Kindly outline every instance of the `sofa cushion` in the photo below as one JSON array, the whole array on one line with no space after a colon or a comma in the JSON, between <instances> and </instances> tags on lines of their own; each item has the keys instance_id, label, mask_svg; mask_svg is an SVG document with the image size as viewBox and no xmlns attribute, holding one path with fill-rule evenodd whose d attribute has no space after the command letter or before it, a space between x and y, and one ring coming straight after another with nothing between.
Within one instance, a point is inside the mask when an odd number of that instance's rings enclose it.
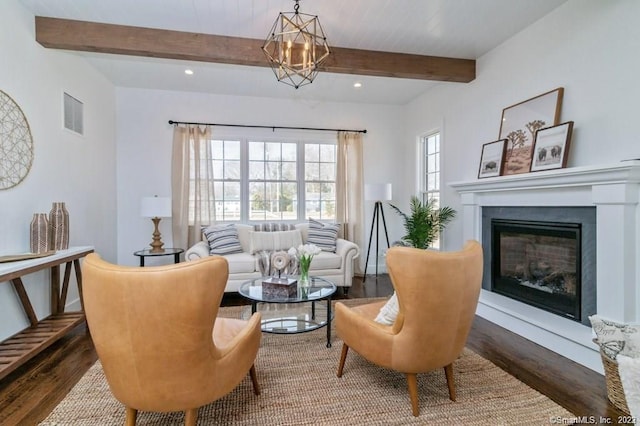
<instances>
[{"instance_id":1,"label":"sofa cushion","mask_svg":"<svg viewBox=\"0 0 640 426\"><path fill-rule=\"evenodd\" d=\"M252 255L243 251L242 253L236 253L228 255L225 255L229 265L229 274L244 273L251 273L256 271L256 258Z\"/></svg>"},{"instance_id":2,"label":"sofa cushion","mask_svg":"<svg viewBox=\"0 0 640 426\"><path fill-rule=\"evenodd\" d=\"M313 257L310 268L312 270L319 270L340 269L342 266L342 256L335 253L321 251L321 252Z\"/></svg>"},{"instance_id":3,"label":"sofa cushion","mask_svg":"<svg viewBox=\"0 0 640 426\"><path fill-rule=\"evenodd\" d=\"M244 252L238 238L238 233L234 224L227 225L211 226L204 229L203 233L207 240L209 245L211 254L225 255Z\"/></svg>"},{"instance_id":4,"label":"sofa cushion","mask_svg":"<svg viewBox=\"0 0 640 426\"><path fill-rule=\"evenodd\" d=\"M251 241L250 234L254 229L253 225L242 224L235 224L236 228L238 232L238 238L242 247L243 251L249 253L250 251L250 243Z\"/></svg>"},{"instance_id":5,"label":"sofa cushion","mask_svg":"<svg viewBox=\"0 0 640 426\"><path fill-rule=\"evenodd\" d=\"M292 247L297 247L302 244L301 234L299 230L293 230L289 231L267 232L260 232L250 231L250 253L254 254L260 251L264 251L287 250Z\"/></svg>"},{"instance_id":6,"label":"sofa cushion","mask_svg":"<svg viewBox=\"0 0 640 426\"><path fill-rule=\"evenodd\" d=\"M321 250L335 253L336 249L336 242L340 225L338 224L321 223L310 218L309 221L309 225L307 243L317 245Z\"/></svg>"}]
</instances>

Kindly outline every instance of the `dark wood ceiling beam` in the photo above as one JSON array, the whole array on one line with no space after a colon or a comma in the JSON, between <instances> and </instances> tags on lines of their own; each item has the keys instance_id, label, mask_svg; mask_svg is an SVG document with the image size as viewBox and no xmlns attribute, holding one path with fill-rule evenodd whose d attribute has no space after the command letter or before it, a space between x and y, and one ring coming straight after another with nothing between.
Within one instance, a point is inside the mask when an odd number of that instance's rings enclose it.
<instances>
[{"instance_id":1,"label":"dark wood ceiling beam","mask_svg":"<svg viewBox=\"0 0 640 426\"><path fill-rule=\"evenodd\" d=\"M254 66L269 67L268 63L261 49L263 40L127 26L43 17L35 17L36 39L42 46L49 48L148 57ZM387 52L331 47L331 54L322 66L322 71L336 73L456 82L469 82L475 79L475 60L437 57Z\"/></svg>"}]
</instances>

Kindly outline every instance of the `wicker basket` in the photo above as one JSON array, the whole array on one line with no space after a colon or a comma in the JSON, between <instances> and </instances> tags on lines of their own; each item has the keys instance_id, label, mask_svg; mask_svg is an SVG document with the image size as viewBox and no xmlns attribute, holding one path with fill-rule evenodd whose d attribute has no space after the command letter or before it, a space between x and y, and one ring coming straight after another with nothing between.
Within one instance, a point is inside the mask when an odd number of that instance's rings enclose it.
<instances>
[{"instance_id":1,"label":"wicker basket","mask_svg":"<svg viewBox=\"0 0 640 426\"><path fill-rule=\"evenodd\" d=\"M619 375L618 364L616 360L612 359L600 349L600 353L604 368L607 391L608 398L615 407L627 414L630 414L623 388ZM598 344L598 340L594 339L594 343Z\"/></svg>"}]
</instances>

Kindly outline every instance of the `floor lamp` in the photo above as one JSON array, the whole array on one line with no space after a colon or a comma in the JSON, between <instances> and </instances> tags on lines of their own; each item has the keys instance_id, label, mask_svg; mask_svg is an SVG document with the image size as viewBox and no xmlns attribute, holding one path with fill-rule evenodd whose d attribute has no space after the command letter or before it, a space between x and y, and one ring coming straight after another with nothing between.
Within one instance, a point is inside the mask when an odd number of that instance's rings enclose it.
<instances>
[{"instance_id":1,"label":"floor lamp","mask_svg":"<svg viewBox=\"0 0 640 426\"><path fill-rule=\"evenodd\" d=\"M390 201L392 198L392 186L390 182L386 184L365 184L364 192L365 200L371 200L375 201L367 254L364 273L363 282L366 280L367 269L373 237L374 227L376 231L375 235L376 243L376 248L375 275L378 276L378 265L377 256L379 249L379 233L380 217L381 215L387 246L388 249L390 247L388 235L384 214L382 201Z\"/></svg>"}]
</instances>

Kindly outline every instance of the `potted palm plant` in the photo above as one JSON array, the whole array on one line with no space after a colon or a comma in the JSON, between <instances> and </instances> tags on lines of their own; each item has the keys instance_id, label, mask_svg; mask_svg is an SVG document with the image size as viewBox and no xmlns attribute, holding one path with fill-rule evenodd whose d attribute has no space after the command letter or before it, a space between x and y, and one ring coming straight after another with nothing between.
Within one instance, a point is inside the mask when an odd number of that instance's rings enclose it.
<instances>
[{"instance_id":1,"label":"potted palm plant","mask_svg":"<svg viewBox=\"0 0 640 426\"><path fill-rule=\"evenodd\" d=\"M406 214L393 204L389 205L403 218L406 235L401 238L399 245L409 246L421 249L427 249L451 220L455 217L456 211L448 206L437 208L437 204L434 199L430 199L425 203L421 202L417 196L412 196L410 202L410 214Z\"/></svg>"}]
</instances>

